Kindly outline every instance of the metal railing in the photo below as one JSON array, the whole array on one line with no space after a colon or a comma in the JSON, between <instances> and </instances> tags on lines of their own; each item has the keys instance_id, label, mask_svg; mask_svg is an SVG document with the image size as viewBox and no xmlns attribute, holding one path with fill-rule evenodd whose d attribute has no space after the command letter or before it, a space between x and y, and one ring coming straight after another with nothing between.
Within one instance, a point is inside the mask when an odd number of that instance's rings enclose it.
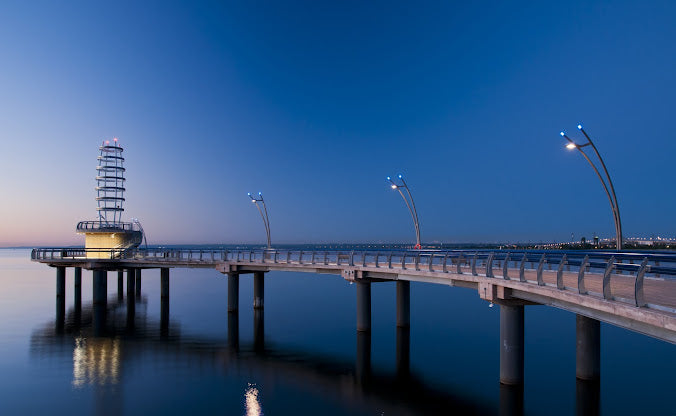
<instances>
[{"instance_id":1,"label":"metal railing","mask_svg":"<svg viewBox=\"0 0 676 416\"><path fill-rule=\"evenodd\" d=\"M663 253L580 251L488 250L459 250L441 251L419 250L402 251L386 250L379 251L353 250L348 251L318 250L241 249L233 250L223 249L144 248L126 249L42 248L32 250L31 258L37 261L118 260L141 262L194 265L223 263L278 264L328 268L367 267L393 271L423 271L447 274L463 274L515 281L553 287L562 290L571 290L583 295L597 296L603 299L633 304L638 307L647 307L676 313L676 301L665 304L653 303L646 299L645 286L646 281L676 281L676 255ZM634 293L632 297L622 297L612 293L611 282L619 276L633 280ZM588 289L589 280L584 277L591 273L601 280L601 292L593 292ZM565 286L564 278L567 274L570 283L570 273L577 274L577 286Z\"/></svg>"},{"instance_id":2,"label":"metal railing","mask_svg":"<svg viewBox=\"0 0 676 416\"><path fill-rule=\"evenodd\" d=\"M108 223L104 221L81 221L76 225L76 230L81 232L92 231L142 231L137 224L132 222L124 222Z\"/></svg>"}]
</instances>

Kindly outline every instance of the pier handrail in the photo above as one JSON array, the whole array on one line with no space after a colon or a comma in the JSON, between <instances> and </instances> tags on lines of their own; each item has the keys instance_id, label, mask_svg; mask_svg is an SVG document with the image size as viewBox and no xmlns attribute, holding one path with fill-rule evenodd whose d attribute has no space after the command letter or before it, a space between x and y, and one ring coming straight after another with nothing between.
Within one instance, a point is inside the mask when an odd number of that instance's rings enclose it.
<instances>
[{"instance_id":1,"label":"pier handrail","mask_svg":"<svg viewBox=\"0 0 676 416\"><path fill-rule=\"evenodd\" d=\"M496 279L511 280L551 287L561 290L571 290L580 294L594 296L607 300L633 304L638 307L646 307L676 313L672 306L647 302L643 288L646 279L676 279L676 255L660 253L580 251L514 250L390 250L384 249L368 250L245 249L209 248L172 248L88 249L76 248L42 248L32 249L31 260L53 263L88 260L112 260L171 265L215 265L219 263L250 264L291 264L299 267L336 268L374 268L389 272L406 271L465 274ZM611 290L612 275L623 275L634 279L634 299L616 297ZM590 273L603 277L603 290L597 293L587 290L585 275ZM564 273L578 273L577 287L564 286ZM556 275L556 283L546 282L543 277L544 272ZM535 272L536 279L527 279L526 272Z\"/></svg>"}]
</instances>

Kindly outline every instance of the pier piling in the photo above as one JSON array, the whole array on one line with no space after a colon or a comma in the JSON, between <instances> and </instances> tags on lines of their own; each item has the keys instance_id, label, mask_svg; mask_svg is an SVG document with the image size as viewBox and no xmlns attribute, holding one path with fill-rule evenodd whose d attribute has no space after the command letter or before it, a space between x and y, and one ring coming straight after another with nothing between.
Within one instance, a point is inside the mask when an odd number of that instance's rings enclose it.
<instances>
[{"instance_id":1,"label":"pier piling","mask_svg":"<svg viewBox=\"0 0 676 416\"><path fill-rule=\"evenodd\" d=\"M82 267L74 267L74 307L76 312L80 312L82 303L81 301L82 297L81 291L82 283Z\"/></svg>"},{"instance_id":2,"label":"pier piling","mask_svg":"<svg viewBox=\"0 0 676 416\"><path fill-rule=\"evenodd\" d=\"M371 281L356 281L357 299L357 331L364 332L371 332Z\"/></svg>"},{"instance_id":3,"label":"pier piling","mask_svg":"<svg viewBox=\"0 0 676 416\"><path fill-rule=\"evenodd\" d=\"M127 298L133 298L135 295L135 278L136 272L134 268L131 268L127 269Z\"/></svg>"},{"instance_id":4,"label":"pier piling","mask_svg":"<svg viewBox=\"0 0 676 416\"><path fill-rule=\"evenodd\" d=\"M396 292L397 314L397 327L402 328L410 328L410 282L406 281L400 280L396 282Z\"/></svg>"},{"instance_id":5,"label":"pier piling","mask_svg":"<svg viewBox=\"0 0 676 416\"><path fill-rule=\"evenodd\" d=\"M239 295L239 273L228 273L228 312L238 313Z\"/></svg>"},{"instance_id":6,"label":"pier piling","mask_svg":"<svg viewBox=\"0 0 676 416\"><path fill-rule=\"evenodd\" d=\"M253 284L254 292L254 296L253 303L254 309L263 309L264 305L264 278L265 272L254 272L254 280Z\"/></svg>"},{"instance_id":7,"label":"pier piling","mask_svg":"<svg viewBox=\"0 0 676 416\"><path fill-rule=\"evenodd\" d=\"M500 383L511 385L522 384L524 381L524 305L516 305L500 304Z\"/></svg>"},{"instance_id":8,"label":"pier piling","mask_svg":"<svg viewBox=\"0 0 676 416\"><path fill-rule=\"evenodd\" d=\"M600 321L581 315L576 315L576 376L578 379L595 381L600 379Z\"/></svg>"},{"instance_id":9,"label":"pier piling","mask_svg":"<svg viewBox=\"0 0 676 416\"><path fill-rule=\"evenodd\" d=\"M56 269L56 314L57 324L61 326L64 324L65 316L65 294L66 290L65 275L65 267L59 265Z\"/></svg>"},{"instance_id":10,"label":"pier piling","mask_svg":"<svg viewBox=\"0 0 676 416\"><path fill-rule=\"evenodd\" d=\"M117 284L117 290L118 300L121 301L123 300L124 290L124 285L123 287L124 279L124 271L122 270L118 270L117 275L118 275Z\"/></svg>"},{"instance_id":11,"label":"pier piling","mask_svg":"<svg viewBox=\"0 0 676 416\"><path fill-rule=\"evenodd\" d=\"M142 269L140 268L136 268L135 271L135 291L136 297L140 298L141 296L141 279Z\"/></svg>"},{"instance_id":12,"label":"pier piling","mask_svg":"<svg viewBox=\"0 0 676 416\"><path fill-rule=\"evenodd\" d=\"M107 302L107 270L95 269L93 272L93 303L98 304L105 305Z\"/></svg>"}]
</instances>

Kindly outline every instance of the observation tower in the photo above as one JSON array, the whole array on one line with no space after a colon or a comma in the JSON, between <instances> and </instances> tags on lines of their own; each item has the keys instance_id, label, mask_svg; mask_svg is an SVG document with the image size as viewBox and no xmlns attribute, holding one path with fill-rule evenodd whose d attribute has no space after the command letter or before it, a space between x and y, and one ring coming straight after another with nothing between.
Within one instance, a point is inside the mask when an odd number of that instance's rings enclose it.
<instances>
[{"instance_id":1,"label":"observation tower","mask_svg":"<svg viewBox=\"0 0 676 416\"><path fill-rule=\"evenodd\" d=\"M122 214L124 210L125 176L124 159L122 155L123 149L119 144L118 139L114 138L112 144L108 139L99 146L99 151L96 181L96 195L98 219L93 221L82 221L78 223L76 228L77 234L85 234L85 246L88 258L111 258L111 250L119 251L118 255L126 249L139 246L144 239L144 232L138 220L127 222L122 222Z\"/></svg>"}]
</instances>

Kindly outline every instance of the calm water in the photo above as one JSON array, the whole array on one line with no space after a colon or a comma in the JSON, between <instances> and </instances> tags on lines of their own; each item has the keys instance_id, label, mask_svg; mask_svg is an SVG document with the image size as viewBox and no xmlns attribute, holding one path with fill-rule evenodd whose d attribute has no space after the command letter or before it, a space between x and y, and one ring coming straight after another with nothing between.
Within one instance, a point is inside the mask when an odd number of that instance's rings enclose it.
<instances>
[{"instance_id":1,"label":"calm water","mask_svg":"<svg viewBox=\"0 0 676 416\"><path fill-rule=\"evenodd\" d=\"M499 308L490 308L473 290L412 283L411 290L410 370L396 364L395 283L372 284L372 338L357 339L356 324L355 288L337 276L274 272L266 274L264 316L253 316L251 276L240 277L240 308L237 338L233 321L228 326L226 277L212 270L172 269L169 320L161 319L159 270L143 271L141 298L130 300L117 295L117 273L109 273L105 326L95 325L91 303L92 286L91 271L83 271L81 313L74 311L72 269L67 270L66 323L62 329L55 324L55 269L29 262L30 250L0 250L0 414L204 414L255 415L318 414L327 415L508 414L520 393L500 388L498 381L498 338ZM673 345L604 324L602 328L602 376L599 407L604 415L635 414L676 415L676 350ZM571 313L541 306L526 307L526 383L522 397L525 415L575 415L576 404L594 407L593 387L575 383L575 317ZM370 370L367 365L370 340Z\"/></svg>"}]
</instances>

